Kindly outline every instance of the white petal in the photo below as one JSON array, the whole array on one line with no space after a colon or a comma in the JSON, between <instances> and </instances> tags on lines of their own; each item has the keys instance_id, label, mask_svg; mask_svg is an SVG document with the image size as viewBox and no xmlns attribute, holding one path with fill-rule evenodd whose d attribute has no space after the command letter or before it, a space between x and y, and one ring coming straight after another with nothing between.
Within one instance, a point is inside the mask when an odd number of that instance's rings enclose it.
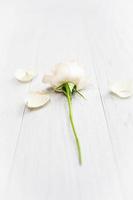
<instances>
[{"instance_id":1,"label":"white petal","mask_svg":"<svg viewBox=\"0 0 133 200\"><path fill-rule=\"evenodd\" d=\"M31 92L28 97L26 103L27 107L32 109L35 108L39 108L43 106L50 101L50 96L49 95L44 93L45 92L41 92L37 91L39 92Z\"/></svg>"},{"instance_id":2,"label":"white petal","mask_svg":"<svg viewBox=\"0 0 133 200\"><path fill-rule=\"evenodd\" d=\"M26 70L22 69L18 69L17 71L16 69L15 76L15 77L18 81L23 82L28 82L32 80L36 75L37 74L35 70L33 69L28 69Z\"/></svg>"},{"instance_id":3,"label":"white petal","mask_svg":"<svg viewBox=\"0 0 133 200\"><path fill-rule=\"evenodd\" d=\"M133 81L116 81L118 82L111 83L110 86L110 91L115 94L121 98L127 98L133 95Z\"/></svg>"},{"instance_id":4,"label":"white petal","mask_svg":"<svg viewBox=\"0 0 133 200\"><path fill-rule=\"evenodd\" d=\"M45 83L52 85L53 79L54 79L53 75L49 74L47 76L47 74L43 76L42 82Z\"/></svg>"}]
</instances>

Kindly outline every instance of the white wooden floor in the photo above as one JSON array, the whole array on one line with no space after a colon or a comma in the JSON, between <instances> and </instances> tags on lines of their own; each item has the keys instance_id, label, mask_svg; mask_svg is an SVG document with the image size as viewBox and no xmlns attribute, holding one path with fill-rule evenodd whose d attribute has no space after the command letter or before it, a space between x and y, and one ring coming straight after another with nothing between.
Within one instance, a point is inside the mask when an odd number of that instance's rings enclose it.
<instances>
[{"instance_id":1,"label":"white wooden floor","mask_svg":"<svg viewBox=\"0 0 133 200\"><path fill-rule=\"evenodd\" d=\"M0 0L0 113L0 199L5 200L133 200L133 98L122 100L110 95L108 91L108 81L118 79L133 79L133 0L126 0L48 0ZM41 81L43 74L49 70L53 64L71 59L75 59L85 64L91 85L84 93L87 98L87 102L78 96L73 99L73 108L75 121L82 147L83 161L83 165L81 168L78 164L75 145L69 122L67 110L67 103L65 97L55 94L53 96L50 104L44 108L30 113L24 106L24 100L29 90L34 90L44 87ZM38 77L30 84L21 84L16 81L13 76L15 70L22 67L35 67L39 73Z\"/></svg>"}]
</instances>

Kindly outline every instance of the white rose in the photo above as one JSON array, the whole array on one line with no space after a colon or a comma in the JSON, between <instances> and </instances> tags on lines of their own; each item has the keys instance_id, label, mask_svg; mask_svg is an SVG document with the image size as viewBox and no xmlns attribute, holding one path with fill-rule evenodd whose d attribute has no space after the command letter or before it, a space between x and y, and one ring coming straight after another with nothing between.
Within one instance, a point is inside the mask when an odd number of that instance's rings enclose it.
<instances>
[{"instance_id":1,"label":"white rose","mask_svg":"<svg viewBox=\"0 0 133 200\"><path fill-rule=\"evenodd\" d=\"M63 84L64 83L72 83L77 86L77 90L79 90L84 89L88 82L83 66L80 65L76 62L66 62L68 63L64 63L56 64L50 74L44 75L43 80L44 83L48 83L51 87L55 88Z\"/></svg>"}]
</instances>

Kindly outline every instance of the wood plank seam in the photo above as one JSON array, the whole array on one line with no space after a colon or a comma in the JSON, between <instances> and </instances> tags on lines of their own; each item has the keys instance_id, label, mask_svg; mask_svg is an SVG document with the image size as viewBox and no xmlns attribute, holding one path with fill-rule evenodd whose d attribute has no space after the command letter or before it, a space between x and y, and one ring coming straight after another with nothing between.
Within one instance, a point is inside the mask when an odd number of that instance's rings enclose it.
<instances>
[{"instance_id":1,"label":"wood plank seam","mask_svg":"<svg viewBox=\"0 0 133 200\"><path fill-rule=\"evenodd\" d=\"M7 185L5 189L5 196L7 191L8 193L8 189L9 187L12 174L15 162L16 156L17 151L20 140L22 130L24 118L26 109L26 105L24 105L24 106L21 119L20 126L16 140L16 144L15 145L13 154L11 164L9 169L7 181ZM28 92L30 90L31 82L28 87Z\"/></svg>"},{"instance_id":2,"label":"wood plank seam","mask_svg":"<svg viewBox=\"0 0 133 200\"><path fill-rule=\"evenodd\" d=\"M117 160L115 153L113 144L112 140L110 127L109 123L109 119L108 119L106 111L106 107L104 101L100 87L99 80L98 82L97 74L93 58L92 57L93 67L94 65L93 70L95 75L97 86L100 99L103 112L106 124L107 130L109 137L110 142L111 144L111 148L112 152L115 165L118 178L120 186L120 187L122 194L123 200L126 200L125 194L123 186L120 172Z\"/></svg>"}]
</instances>

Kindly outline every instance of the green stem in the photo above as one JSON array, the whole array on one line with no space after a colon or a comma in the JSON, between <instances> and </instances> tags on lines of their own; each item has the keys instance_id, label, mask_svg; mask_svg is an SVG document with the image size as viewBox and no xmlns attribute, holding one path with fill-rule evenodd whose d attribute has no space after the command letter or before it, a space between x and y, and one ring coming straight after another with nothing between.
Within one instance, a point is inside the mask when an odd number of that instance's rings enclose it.
<instances>
[{"instance_id":1,"label":"green stem","mask_svg":"<svg viewBox=\"0 0 133 200\"><path fill-rule=\"evenodd\" d=\"M73 132L77 147L78 153L79 164L81 165L82 164L82 160L81 151L79 140L76 132L73 120L72 109L72 105L71 96L72 96L68 83L66 83L65 86L66 90L66 94L69 108L69 116Z\"/></svg>"}]
</instances>

